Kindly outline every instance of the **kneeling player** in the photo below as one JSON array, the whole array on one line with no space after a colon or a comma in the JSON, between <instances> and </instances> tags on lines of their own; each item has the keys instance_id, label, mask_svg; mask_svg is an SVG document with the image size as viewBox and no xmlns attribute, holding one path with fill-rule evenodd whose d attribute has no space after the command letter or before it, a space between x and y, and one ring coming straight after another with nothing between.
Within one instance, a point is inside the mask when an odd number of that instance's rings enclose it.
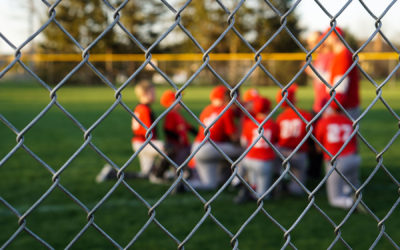
<instances>
[{"instance_id":1,"label":"kneeling player","mask_svg":"<svg viewBox=\"0 0 400 250\"><path fill-rule=\"evenodd\" d=\"M279 136L278 145L283 156L288 157L293 151L302 141L306 135L306 124L294 110L289 106L287 102L283 102L281 107L285 108L283 111L277 118L277 123L279 126ZM306 140L295 154L291 158L289 162L291 167L290 170L297 179L304 185L306 181L306 175L308 156L307 158L308 143ZM298 183L291 177L288 187L289 194L300 195L304 193L304 191ZM296 97L295 97L297 86L293 85L288 90L287 98L294 106L296 103ZM306 121L310 121L312 119L311 114L298 108L297 110ZM281 90L277 94L277 103L281 102L282 98Z\"/></svg>"},{"instance_id":2,"label":"kneeling player","mask_svg":"<svg viewBox=\"0 0 400 250\"><path fill-rule=\"evenodd\" d=\"M149 143L145 145L147 129L140 124L135 118L132 118L131 127L134 135L132 139L132 146L135 151L141 150L138 156L140 164L140 173L126 173L126 177L139 178L147 178L154 164L155 158L160 156L156 149ZM135 87L135 93L140 103L135 108L134 113L137 118L148 128L152 125L155 120L151 105L154 101L155 97L155 92L154 85L148 80L140 80ZM115 177L115 170L110 165L106 165L95 179L99 182ZM157 149L162 151L164 147L162 141L157 140L157 130L153 128L151 142Z\"/></svg>"},{"instance_id":3,"label":"kneeling player","mask_svg":"<svg viewBox=\"0 0 400 250\"><path fill-rule=\"evenodd\" d=\"M234 120L235 117L232 109L227 109L224 114L221 114L225 108L229 100L229 93L227 88L223 86L217 86L212 91L210 95L211 104L206 107L200 114L200 120L209 130L210 135L209 139L213 141L227 156L233 159L239 156L242 150L238 144L238 139L236 126ZM226 166L225 159L221 153L208 141L199 149L195 156L196 167L200 180L201 181L192 181L191 184L194 188L206 190L211 190L217 188L219 183L222 181L222 168ZM199 126L199 131L192 148L192 150L197 150L200 145L205 138L205 129L201 126Z\"/></svg>"},{"instance_id":4,"label":"kneeling player","mask_svg":"<svg viewBox=\"0 0 400 250\"><path fill-rule=\"evenodd\" d=\"M249 183L256 191L258 197L253 197L258 199L260 197L270 188L275 165L275 153L266 140L273 144L277 142L278 127L274 121L270 119L261 127L264 129L263 134L265 138L261 137L248 153L241 163L241 167L247 175ZM246 119L243 125L243 129L241 139L242 143L247 147L245 148L251 147L259 136L259 127L250 119ZM253 111L256 120L260 125L267 116L270 109L270 103L268 99L262 97L258 97L253 102ZM249 197L238 195L235 199L236 203L240 203ZM264 197L269 199L270 195L269 194Z\"/></svg>"},{"instance_id":5,"label":"kneeling player","mask_svg":"<svg viewBox=\"0 0 400 250\"><path fill-rule=\"evenodd\" d=\"M183 116L179 112L181 108L180 104L178 103L166 114L164 122L163 130L165 134L165 152L169 158L173 161L179 166L183 163L190 154L190 145L188 135L189 132L193 134L197 134L197 130L185 120ZM170 165L169 161L163 158L160 164L155 164L149 179L153 182L158 182L163 181ZM175 99L175 92L168 90L163 93L161 97L160 102L163 107L168 108L174 103ZM185 168L184 170L188 173L189 169Z\"/></svg>"},{"instance_id":6,"label":"kneeling player","mask_svg":"<svg viewBox=\"0 0 400 250\"><path fill-rule=\"evenodd\" d=\"M339 111L331 108L329 108L324 114L322 118L318 123L316 129L316 137L325 149L334 157L348 140L349 142L336 159L336 167L327 180L327 193L329 202L332 206L347 209L351 207L354 202L353 191L354 191L351 185L358 189L359 183L359 167L361 162L361 158L357 153L357 144L356 137L350 137L353 132L352 121ZM324 153L326 172L331 171L333 167L330 161L331 159L330 155L325 152ZM350 186L343 177L338 173L341 173L351 184Z\"/></svg>"}]
</instances>

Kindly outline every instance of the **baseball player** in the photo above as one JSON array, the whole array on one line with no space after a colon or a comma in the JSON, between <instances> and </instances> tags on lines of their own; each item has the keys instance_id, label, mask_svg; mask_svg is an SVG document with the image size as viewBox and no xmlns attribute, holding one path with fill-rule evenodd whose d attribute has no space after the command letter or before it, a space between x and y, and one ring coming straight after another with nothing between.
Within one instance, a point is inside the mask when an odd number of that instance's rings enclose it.
<instances>
[{"instance_id":1,"label":"baseball player","mask_svg":"<svg viewBox=\"0 0 400 250\"><path fill-rule=\"evenodd\" d=\"M250 150L242 161L240 167L245 169L249 183L255 190L258 197L252 197L255 198L259 198L266 192L271 185L271 182L274 170L275 153L265 139L274 145L277 141L278 137L277 137L279 129L276 123L270 119L263 126L263 134L265 138L261 138ZM251 146L259 136L259 131L258 126L250 119L246 119L243 125L243 129L241 137L241 143L247 148ZM267 116L270 109L270 103L268 99L261 97L256 97L253 102L253 112L258 123L262 123ZM241 198L246 198L239 195L235 198L235 202L240 203L242 202ZM271 195L266 195L265 198L268 199Z\"/></svg>"},{"instance_id":2,"label":"baseball player","mask_svg":"<svg viewBox=\"0 0 400 250\"><path fill-rule=\"evenodd\" d=\"M314 116L318 114L326 103L330 97L328 92L326 91L327 87L317 75L313 71L310 67L307 67L305 71L312 79L312 84L314 92L314 100L312 108L312 115ZM326 43L322 43L316 51L317 53L314 60L312 64L319 74L325 81L325 82L329 83L330 79L329 71L331 62L333 57L331 50ZM323 158L322 153L318 151L316 146L314 142L310 139L309 144L308 155L309 163L307 172L307 176L314 179L319 179L322 175L323 162ZM316 31L310 34L307 39L307 44L309 51L315 48L322 38L322 32Z\"/></svg>"},{"instance_id":3,"label":"baseball player","mask_svg":"<svg viewBox=\"0 0 400 250\"><path fill-rule=\"evenodd\" d=\"M178 166L182 164L190 153L190 145L188 135L188 133L197 134L197 130L193 126L189 124L179 112L181 108L179 102L173 109L169 111L165 117L163 128L166 137L165 146L165 152ZM149 178L152 179L156 182L156 180L162 180L166 171L169 167L170 163L164 158L159 165L155 165ZM174 103L175 99L175 92L168 90L163 93L161 97L160 102L163 107L168 108Z\"/></svg>"},{"instance_id":4,"label":"baseball player","mask_svg":"<svg viewBox=\"0 0 400 250\"><path fill-rule=\"evenodd\" d=\"M259 92L255 88L251 88L247 90L246 90L242 96L242 104L250 114L250 115L254 117L253 110L253 101L260 96ZM243 129L243 125L245 120L250 119L246 114L240 113L240 120L238 124L238 131L240 134ZM241 183L240 179L236 176L232 179L231 185L234 187L238 187L242 184ZM238 174L242 176L246 176L245 169L243 168L239 168L238 170Z\"/></svg>"},{"instance_id":5,"label":"baseball player","mask_svg":"<svg viewBox=\"0 0 400 250\"><path fill-rule=\"evenodd\" d=\"M327 179L327 189L328 201L332 206L347 209L351 207L354 202L353 195L353 191L351 187L338 172L344 175L350 183L357 188L359 185L359 167L361 163L361 159L357 152L357 146L356 137L349 138L353 132L352 121L338 110L330 107L316 126L316 137L325 149L333 156L335 156L343 146L346 141L351 140L336 159L336 168ZM331 159L330 155L324 152L325 166L327 172L333 168L330 161Z\"/></svg>"},{"instance_id":6,"label":"baseball player","mask_svg":"<svg viewBox=\"0 0 400 250\"><path fill-rule=\"evenodd\" d=\"M287 158L306 136L306 124L292 108L285 102L280 106L284 108L283 112L277 117L277 123L279 127L279 134L278 145L282 154ZM307 152L309 146L307 140L293 156L289 162L290 163L291 171L298 180L304 185L306 181L307 161L308 161ZM300 195L304 193L304 191L298 183L292 178L291 179L288 186L289 193L296 195ZM297 85L292 85L288 90L287 98L294 106L296 102L295 94L296 94ZM312 118L311 114L301 109L296 109L306 121L310 121ZM276 98L277 98L277 103L281 102L282 98L281 91L278 91Z\"/></svg>"},{"instance_id":7,"label":"baseball player","mask_svg":"<svg viewBox=\"0 0 400 250\"><path fill-rule=\"evenodd\" d=\"M154 85L150 81L146 80L141 80L135 87L135 94L139 100L139 104L135 107L134 113L141 122L148 128L154 123L155 117L150 105L154 102L155 98L155 92ZM140 174L144 177L148 177L149 174L153 166L155 158L159 156L159 153L148 143L138 155L141 169ZM136 119L132 118L132 130L134 135L132 139L132 144L134 151L138 151L142 146L146 139L145 136L147 132L146 128L141 125ZM151 131L153 136L151 141L161 152L164 148L163 142L156 139L158 138L156 128Z\"/></svg>"},{"instance_id":8,"label":"baseball player","mask_svg":"<svg viewBox=\"0 0 400 250\"><path fill-rule=\"evenodd\" d=\"M140 103L134 108L134 113L139 120L148 128L152 125L155 119L150 105L154 102L155 96L155 90L153 84L147 80L140 80L135 87L135 93ZM155 157L159 157L159 153L149 144L147 144L138 155L140 166L140 172L135 174L128 174L127 177L144 178L148 178L149 175L154 163ZM131 127L134 135L132 139L132 146L134 151L138 151L142 146L146 140L147 129L140 124L135 118L132 118ZM108 179L115 177L115 170L109 165L105 165L102 170L96 178L97 183ZM163 151L163 143L157 139L157 130L153 128L151 141L159 150Z\"/></svg>"},{"instance_id":9,"label":"baseball player","mask_svg":"<svg viewBox=\"0 0 400 250\"><path fill-rule=\"evenodd\" d=\"M235 122L235 117L234 113L231 109L227 109L225 113L221 115L229 100L229 93L227 88L223 86L217 86L212 91L210 95L211 104L206 107L200 114L200 120L209 130L211 140L216 143L223 152L231 158L237 157L242 151L238 143L239 136L237 134L237 130ZM206 142L195 155L196 169L198 173L200 180L191 182L192 186L197 189L210 190L217 188L218 185L222 178L220 169L225 161L223 156L218 152L210 142ZM199 125L199 131L192 148L192 150L196 150L200 145L201 142L205 139L204 128Z\"/></svg>"}]
</instances>

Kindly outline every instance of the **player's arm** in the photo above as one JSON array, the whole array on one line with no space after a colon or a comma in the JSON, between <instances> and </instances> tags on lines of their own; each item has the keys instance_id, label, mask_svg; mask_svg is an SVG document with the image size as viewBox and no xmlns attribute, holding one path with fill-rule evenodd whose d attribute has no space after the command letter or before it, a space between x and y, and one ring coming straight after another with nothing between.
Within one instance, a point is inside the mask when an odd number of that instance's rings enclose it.
<instances>
[{"instance_id":1,"label":"player's arm","mask_svg":"<svg viewBox=\"0 0 400 250\"><path fill-rule=\"evenodd\" d=\"M139 120L148 128L152 125L151 116L150 111L145 108L141 106L139 106L135 109L134 113ZM137 121L133 116L132 118L132 129L136 134L145 135L147 131L147 129L141 125L139 121Z\"/></svg>"},{"instance_id":2,"label":"player's arm","mask_svg":"<svg viewBox=\"0 0 400 250\"><path fill-rule=\"evenodd\" d=\"M336 84L342 79L342 80L339 85L335 88L336 95L335 97L337 101L343 105L347 96L348 88L349 90L350 80L349 75L344 76L351 66L352 61L348 54L349 53L342 53L338 59L338 63L335 63L333 70L333 74L334 76L331 84L332 86ZM333 109L338 107L337 103L332 102Z\"/></svg>"}]
</instances>

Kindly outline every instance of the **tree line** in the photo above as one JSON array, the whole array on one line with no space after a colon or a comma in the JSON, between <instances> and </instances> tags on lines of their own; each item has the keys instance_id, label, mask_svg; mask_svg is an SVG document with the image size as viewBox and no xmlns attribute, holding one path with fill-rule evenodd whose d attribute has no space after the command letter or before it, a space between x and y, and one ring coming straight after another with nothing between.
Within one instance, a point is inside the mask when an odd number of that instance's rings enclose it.
<instances>
[{"instance_id":1,"label":"tree line","mask_svg":"<svg viewBox=\"0 0 400 250\"><path fill-rule=\"evenodd\" d=\"M271 1L273 8L262 1L257 2L253 1L245 2L229 22L229 15L241 1L222 1L227 5L221 6L214 0L191 1L180 14L180 24L184 27L185 32L180 27L176 27L171 33L156 46L152 46L174 23L177 15L171 9L179 10L187 2L183 0L171 1L170 8L160 1L154 0L139 1L131 0L118 12L120 20L125 29L116 26L108 32L88 51L93 54L102 53L144 53L142 49L134 40L138 41L146 48L152 47L152 53L201 53L200 45L205 52L211 47L229 26L230 22L234 22L234 27L242 36L246 43L232 30L219 42L211 52L216 53L251 53L250 45L257 51L280 29L282 20L276 12L286 13L292 4L292 0L279 0ZM64 28L84 49L91 45L113 22L116 14L114 10L125 2L121 0L94 0L90 1L71 0L62 2L55 8L56 14L55 18ZM43 32L43 38L39 45L38 52L43 53L82 53L81 49L53 22ZM47 81L55 84L63 78L78 63L56 62L49 62L39 67L40 75ZM105 62L92 63L113 82L117 81L117 76L121 74L127 76L131 75L138 67L140 63L113 62L112 64ZM288 52L299 51L299 47L284 29L265 48L262 52ZM222 62L216 62L211 65L232 85L244 74L239 70L244 67L238 61ZM279 81L286 82L292 77L299 68L298 63L287 62L282 66L263 63L266 68L271 70ZM86 67L73 75L70 82L81 84L97 84L102 83L95 74L88 74ZM179 71L196 71L196 63L171 62L161 69L172 75ZM295 13L291 13L286 20L286 25L297 39L301 31L297 24L298 19ZM264 73L257 71L251 80L258 84L267 84L272 82ZM213 81L211 74L206 72L198 77L204 81ZM197 42L194 42L184 33L189 32ZM128 35L126 31L132 35L134 39Z\"/></svg>"}]
</instances>

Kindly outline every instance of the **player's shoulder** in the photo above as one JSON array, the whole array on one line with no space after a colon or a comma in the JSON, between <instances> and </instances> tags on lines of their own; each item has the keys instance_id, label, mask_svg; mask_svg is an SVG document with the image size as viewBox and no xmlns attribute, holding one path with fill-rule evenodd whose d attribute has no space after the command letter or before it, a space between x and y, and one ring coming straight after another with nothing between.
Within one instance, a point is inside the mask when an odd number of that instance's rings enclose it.
<instances>
[{"instance_id":1,"label":"player's shoulder","mask_svg":"<svg viewBox=\"0 0 400 250\"><path fill-rule=\"evenodd\" d=\"M172 110L171 110L165 115L165 119L168 120L176 120L176 118L178 115L176 111Z\"/></svg>"},{"instance_id":2,"label":"player's shoulder","mask_svg":"<svg viewBox=\"0 0 400 250\"><path fill-rule=\"evenodd\" d=\"M151 107L149 105L138 103L140 104L136 105L135 110L136 111L151 111Z\"/></svg>"}]
</instances>

